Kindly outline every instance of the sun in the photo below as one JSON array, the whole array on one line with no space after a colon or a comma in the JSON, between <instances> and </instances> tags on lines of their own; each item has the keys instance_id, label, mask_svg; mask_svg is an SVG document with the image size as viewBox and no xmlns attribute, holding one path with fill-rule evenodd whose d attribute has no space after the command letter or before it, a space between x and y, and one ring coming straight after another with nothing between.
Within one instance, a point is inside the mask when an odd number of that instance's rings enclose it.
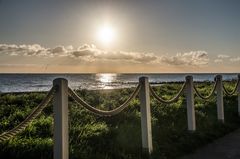
<instances>
[{"instance_id":1,"label":"sun","mask_svg":"<svg viewBox=\"0 0 240 159\"><path fill-rule=\"evenodd\" d=\"M105 45L109 45L111 43L115 40L116 33L114 29L111 25L107 24L103 25L103 26L99 28L97 35L98 40Z\"/></svg>"}]
</instances>

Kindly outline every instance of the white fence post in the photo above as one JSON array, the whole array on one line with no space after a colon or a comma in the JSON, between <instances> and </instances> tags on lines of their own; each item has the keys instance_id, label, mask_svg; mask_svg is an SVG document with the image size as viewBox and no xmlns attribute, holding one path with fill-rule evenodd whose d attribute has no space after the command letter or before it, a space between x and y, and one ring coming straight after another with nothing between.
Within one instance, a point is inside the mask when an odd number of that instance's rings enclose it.
<instances>
[{"instance_id":1,"label":"white fence post","mask_svg":"<svg viewBox=\"0 0 240 159\"><path fill-rule=\"evenodd\" d=\"M237 90L238 100L238 114L240 117L240 84L239 82ZM240 73L238 76L238 80L240 80Z\"/></svg>"},{"instance_id":2,"label":"white fence post","mask_svg":"<svg viewBox=\"0 0 240 159\"><path fill-rule=\"evenodd\" d=\"M224 111L223 96L223 90L222 79L222 75L217 75L216 78L217 86L216 91L217 89L217 114L218 120L224 123Z\"/></svg>"},{"instance_id":3,"label":"white fence post","mask_svg":"<svg viewBox=\"0 0 240 159\"><path fill-rule=\"evenodd\" d=\"M53 106L54 118L54 159L68 159L69 155L69 150L68 145L69 147L68 138L68 82L66 79L60 78L58 78L53 81L53 85L57 87L57 90L54 96Z\"/></svg>"},{"instance_id":4,"label":"white fence post","mask_svg":"<svg viewBox=\"0 0 240 159\"><path fill-rule=\"evenodd\" d=\"M149 86L148 77L140 77L139 80L140 85L141 83L140 95L139 93L140 98L141 116L141 121L142 139L142 145L143 151L149 153L147 154L151 154L153 149L152 142L152 136L151 119L150 101Z\"/></svg>"},{"instance_id":5,"label":"white fence post","mask_svg":"<svg viewBox=\"0 0 240 159\"><path fill-rule=\"evenodd\" d=\"M187 112L188 128L189 131L195 131L196 129L195 112L194 101L193 84L193 77L191 76L186 76L186 91Z\"/></svg>"}]
</instances>

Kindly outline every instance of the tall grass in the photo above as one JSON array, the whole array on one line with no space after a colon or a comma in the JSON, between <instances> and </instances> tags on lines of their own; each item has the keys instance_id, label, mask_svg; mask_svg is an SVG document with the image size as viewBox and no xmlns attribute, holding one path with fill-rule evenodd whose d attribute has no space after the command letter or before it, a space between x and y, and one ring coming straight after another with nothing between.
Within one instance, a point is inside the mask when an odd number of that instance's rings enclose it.
<instances>
[{"instance_id":1,"label":"tall grass","mask_svg":"<svg viewBox=\"0 0 240 159\"><path fill-rule=\"evenodd\" d=\"M239 127L240 121L237 111L237 97L224 97L225 113L226 122L223 124L217 121L216 103L214 98L208 101L204 101L195 96L196 118L197 128L196 132L187 132L186 100L183 96L176 102L169 105L162 104L153 99L151 100L152 126L154 153L153 151L152 158L167 158L171 159L176 158L191 152L197 148L214 140ZM89 112L77 104L70 98L69 101L69 125L70 158L75 159L95 158L102 159L114 158L118 159L131 159L144 158L141 154L141 135L140 110L138 97L130 103L129 107L119 114L112 117L99 117ZM52 104L50 104L37 119L36 119L20 134L8 141L0 143L0 158L12 158L19 159L23 158L46 159L53 157L53 113ZM0 95L0 133L12 128L25 119L25 118L31 111L44 97L46 93L26 93L18 94L11 93ZM77 91L80 96L90 104L104 110L112 109L125 101L134 89L123 89L121 90L114 90L105 92L101 91L93 91L81 90ZM153 88L166 99L169 99L177 93L181 86L180 84L167 84ZM206 95L210 92L211 84L199 84L198 87L201 92ZM234 87L231 83L226 86L230 90Z\"/></svg>"}]
</instances>

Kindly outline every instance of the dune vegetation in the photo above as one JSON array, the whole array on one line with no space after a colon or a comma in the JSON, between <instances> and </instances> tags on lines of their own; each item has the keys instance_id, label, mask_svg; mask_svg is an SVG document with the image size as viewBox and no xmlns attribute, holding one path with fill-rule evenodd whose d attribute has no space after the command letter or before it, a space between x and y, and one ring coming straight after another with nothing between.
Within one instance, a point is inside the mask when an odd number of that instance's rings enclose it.
<instances>
[{"instance_id":1,"label":"dune vegetation","mask_svg":"<svg viewBox=\"0 0 240 159\"><path fill-rule=\"evenodd\" d=\"M217 120L216 98L214 97L207 102L195 96L196 124L198 129L194 132L187 131L187 122L185 97L181 96L177 102L168 105L159 103L152 97L151 101L152 129L154 150L151 158L174 159L189 153L206 144L240 127L240 117L238 117L237 104L237 95L234 96L224 96L225 124L222 123ZM117 115L112 117L99 117L89 112L69 98L69 150L71 159L92 159L136 159L143 158L141 151L141 126L140 119L141 117L138 97L137 96L124 111ZM25 159L29 158L40 159L53 159L53 107L51 102L48 107L44 109L40 116L36 119L22 132L15 137L7 141L0 143L0 158L4 158ZM0 95L0 134L14 127L24 120L34 107L39 104L47 93L8 93ZM117 107L126 100L133 90L132 88L107 91L99 91L77 90L79 96L92 105L100 109L107 110ZM182 86L178 83L172 83L154 87L154 90L165 99L169 99L175 95ZM207 95L211 90L213 84L207 82L196 85L203 95ZM229 90L233 89L234 84L230 82L226 86Z\"/></svg>"}]
</instances>

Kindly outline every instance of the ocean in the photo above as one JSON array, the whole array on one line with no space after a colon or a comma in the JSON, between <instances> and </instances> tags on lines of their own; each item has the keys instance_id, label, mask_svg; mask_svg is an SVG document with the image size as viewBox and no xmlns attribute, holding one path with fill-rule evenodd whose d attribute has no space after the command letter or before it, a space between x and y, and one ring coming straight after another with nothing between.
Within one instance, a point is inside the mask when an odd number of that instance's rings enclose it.
<instances>
[{"instance_id":1,"label":"ocean","mask_svg":"<svg viewBox=\"0 0 240 159\"><path fill-rule=\"evenodd\" d=\"M133 87L137 85L140 76L145 76L149 77L150 83L155 84L160 84L164 82L168 82L185 81L185 76L189 75L193 76L194 81L214 81L215 74L211 73L205 74L183 74L185 73L179 74L125 74L103 73L97 74L0 74L0 92L4 93L5 92L29 92L48 91L52 86L52 81L56 78L65 78L69 81L69 86L74 89L85 89L92 90L111 89L115 89ZM223 80L228 80L237 79L237 74L230 73L226 74L223 74Z\"/></svg>"}]
</instances>

